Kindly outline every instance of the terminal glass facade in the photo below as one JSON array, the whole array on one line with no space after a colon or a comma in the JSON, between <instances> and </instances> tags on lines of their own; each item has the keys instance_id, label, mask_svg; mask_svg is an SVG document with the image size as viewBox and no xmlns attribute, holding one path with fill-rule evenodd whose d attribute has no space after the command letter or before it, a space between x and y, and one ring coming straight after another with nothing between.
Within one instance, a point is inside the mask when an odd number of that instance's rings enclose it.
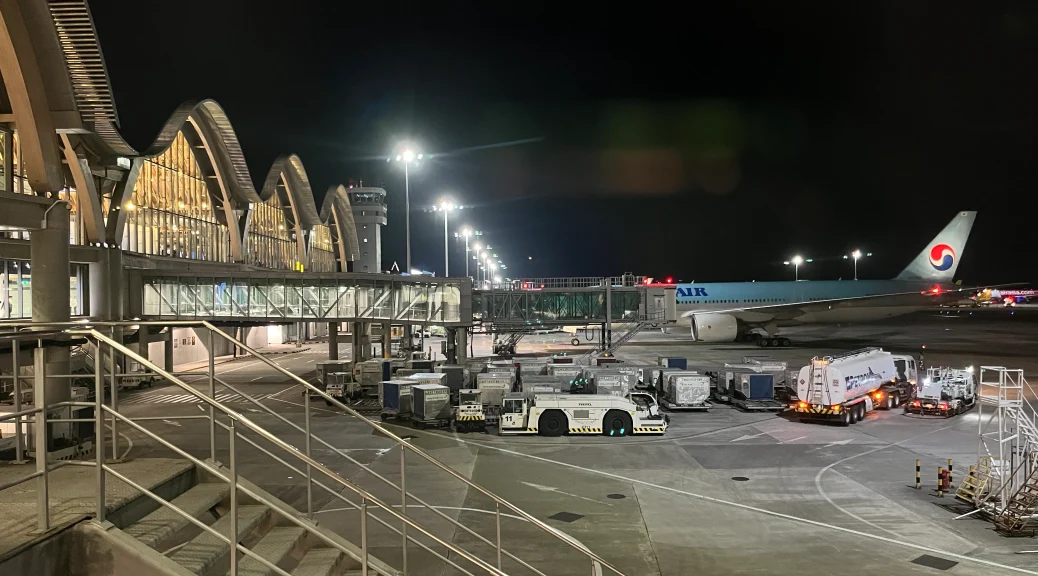
<instances>
[{"instance_id":1,"label":"terminal glass facade","mask_svg":"<svg viewBox=\"0 0 1038 576\"><path fill-rule=\"evenodd\" d=\"M329 226L323 225L316 225L310 234L310 243L309 247L310 253L310 260L308 271L321 272L336 272L336 259L331 232Z\"/></svg>"},{"instance_id":2,"label":"terminal glass facade","mask_svg":"<svg viewBox=\"0 0 1038 576\"><path fill-rule=\"evenodd\" d=\"M20 144L17 132L0 129L0 191L32 195L36 195L25 174L25 168L22 158ZM65 188L58 192L58 197L68 201L70 213L70 244L76 245L81 244L85 237L84 224L78 216L79 209L77 193L74 188ZM3 233L4 237L27 240L29 232L25 231L10 231Z\"/></svg>"},{"instance_id":3,"label":"terminal glass facade","mask_svg":"<svg viewBox=\"0 0 1038 576\"><path fill-rule=\"evenodd\" d=\"M31 320L32 316L32 304L31 291L32 285L31 262L23 260L0 260L0 320L13 319ZM88 315L85 305L89 298L84 289L88 277L87 266L73 263L70 267L70 285L69 292L70 312L72 316Z\"/></svg>"},{"instance_id":4,"label":"terminal glass facade","mask_svg":"<svg viewBox=\"0 0 1038 576\"><path fill-rule=\"evenodd\" d=\"M128 212L122 243L122 249L140 253L210 261L229 261L229 234L226 226L219 222L213 209L207 186L192 149L181 131L164 153L145 160L141 167L131 200L123 206Z\"/></svg>"},{"instance_id":5,"label":"terminal glass facade","mask_svg":"<svg viewBox=\"0 0 1038 576\"><path fill-rule=\"evenodd\" d=\"M249 219L245 260L247 264L266 268L291 270L295 269L298 258L297 243L292 237L290 226L285 216L284 207L279 196L276 192L265 203L250 205L251 213Z\"/></svg>"}]
</instances>

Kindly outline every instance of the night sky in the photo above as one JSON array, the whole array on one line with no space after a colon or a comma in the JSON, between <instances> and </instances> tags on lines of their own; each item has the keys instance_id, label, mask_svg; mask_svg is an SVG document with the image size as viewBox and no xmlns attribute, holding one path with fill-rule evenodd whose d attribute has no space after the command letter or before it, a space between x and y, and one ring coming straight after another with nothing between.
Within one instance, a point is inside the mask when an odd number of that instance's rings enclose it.
<instances>
[{"instance_id":1,"label":"night sky","mask_svg":"<svg viewBox=\"0 0 1038 576\"><path fill-rule=\"evenodd\" d=\"M818 260L800 269L802 279L850 278L851 266L839 257L856 247L875 254L858 269L862 278L892 277L961 209L981 211L957 275L969 284L1036 280L1034 219L1029 211L1038 181L1038 2L729 2L669 4L398 2L279 2L224 0L160 2L90 1L127 139L138 149L147 148L173 109L185 100L213 98L225 108L239 136L255 182L261 183L277 154L298 153L320 201L326 187L353 178L388 189L390 222L384 233L383 265L404 261L403 174L383 159L402 140L411 139L436 156L411 176L413 264L443 271L443 219L422 209L445 195L470 207L451 218L482 230L513 276L607 275L628 272L692 281L792 279L792 271L780 263L795 253ZM451 238L452 273L463 275L462 248ZM498 147L492 145L527 139L537 142Z\"/></svg>"}]
</instances>

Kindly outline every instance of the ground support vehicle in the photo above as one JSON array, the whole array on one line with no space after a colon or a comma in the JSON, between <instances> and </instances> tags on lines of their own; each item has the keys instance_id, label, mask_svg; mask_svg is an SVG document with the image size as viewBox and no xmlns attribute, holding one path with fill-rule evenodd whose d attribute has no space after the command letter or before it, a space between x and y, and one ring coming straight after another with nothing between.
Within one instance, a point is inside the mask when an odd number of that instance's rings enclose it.
<instances>
[{"instance_id":1,"label":"ground support vehicle","mask_svg":"<svg viewBox=\"0 0 1038 576\"><path fill-rule=\"evenodd\" d=\"M904 413L950 417L966 411L976 404L976 387L972 367L965 369L957 369L945 367L932 367L927 370L927 375L916 388L915 398L904 405Z\"/></svg>"},{"instance_id":2,"label":"ground support vehicle","mask_svg":"<svg viewBox=\"0 0 1038 576\"><path fill-rule=\"evenodd\" d=\"M457 432L486 432L486 420L480 390L464 389L459 391L459 404L454 414L454 427Z\"/></svg>"},{"instance_id":3,"label":"ground support vehicle","mask_svg":"<svg viewBox=\"0 0 1038 576\"><path fill-rule=\"evenodd\" d=\"M502 435L536 434L547 436L560 436L564 434L595 434L613 436L649 434L664 434L669 424L669 416L661 414L652 397L644 393L632 393L629 398L606 395L536 394L530 396L512 393L504 396L499 431Z\"/></svg>"},{"instance_id":4,"label":"ground support vehicle","mask_svg":"<svg viewBox=\"0 0 1038 576\"><path fill-rule=\"evenodd\" d=\"M888 409L895 407L910 397L916 378L916 360L910 356L894 355L879 348L866 348L839 355L812 359L809 365L801 368L797 383L798 401L791 406L802 420L818 420L833 421L843 425L850 425L863 419L868 412L878 408Z\"/></svg>"}]
</instances>

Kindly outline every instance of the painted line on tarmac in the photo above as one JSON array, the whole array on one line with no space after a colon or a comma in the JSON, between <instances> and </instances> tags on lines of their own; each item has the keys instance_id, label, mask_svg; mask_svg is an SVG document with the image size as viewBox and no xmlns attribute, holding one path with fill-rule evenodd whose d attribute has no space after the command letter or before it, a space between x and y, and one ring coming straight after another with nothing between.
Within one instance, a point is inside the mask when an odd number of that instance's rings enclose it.
<instances>
[{"instance_id":1,"label":"painted line on tarmac","mask_svg":"<svg viewBox=\"0 0 1038 576\"><path fill-rule=\"evenodd\" d=\"M858 454L846 457L830 464L819 470L815 477L814 481L817 492L832 506L844 514L876 529L887 533L899 538L903 538L903 536L895 532L880 526L866 519L859 516L835 503L825 491L822 485L822 478L825 473L842 463L911 441L933 433L945 430L954 426L954 423L947 426L931 430L922 434L893 443L877 447Z\"/></svg>"},{"instance_id":2,"label":"painted line on tarmac","mask_svg":"<svg viewBox=\"0 0 1038 576\"><path fill-rule=\"evenodd\" d=\"M518 457L532 459L618 480L656 489L660 491L673 493L704 501L741 509L791 521L850 534L929 553L938 554L951 558L1029 575L1038 576L1038 572L1035 571L951 552L866 532L770 510L665 486L608 472L588 468L539 456L519 452L471 440L458 440L473 445L514 455ZM874 451L889 447L885 446Z\"/></svg>"},{"instance_id":3,"label":"painted line on tarmac","mask_svg":"<svg viewBox=\"0 0 1038 576\"><path fill-rule=\"evenodd\" d=\"M500 512L468 507L440 506L430 506L439 510L449 510L470 512L488 514L500 514L500 516L529 523L527 519L516 515ZM574 537L563 531L551 526L548 526L558 537L572 542L585 551L591 552L584 544ZM351 511L356 511L358 508L350 507L335 508L318 510L314 514L330 512ZM603 571L601 565L596 561L593 560L594 576L603 576ZM426 508L426 506L417 504L408 504L407 508ZM401 508L401 504L394 504L392 508Z\"/></svg>"}]
</instances>

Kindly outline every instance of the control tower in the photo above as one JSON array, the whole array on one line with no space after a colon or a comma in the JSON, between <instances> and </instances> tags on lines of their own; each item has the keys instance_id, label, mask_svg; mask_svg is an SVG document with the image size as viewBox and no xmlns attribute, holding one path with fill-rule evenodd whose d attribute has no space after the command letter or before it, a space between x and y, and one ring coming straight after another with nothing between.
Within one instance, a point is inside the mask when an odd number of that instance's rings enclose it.
<instances>
[{"instance_id":1,"label":"control tower","mask_svg":"<svg viewBox=\"0 0 1038 576\"><path fill-rule=\"evenodd\" d=\"M358 260L354 264L354 272L365 272L378 273L382 271L381 250L381 227L387 225L387 217L386 192L383 188L377 187L351 186L348 190L349 198L357 231L360 252Z\"/></svg>"}]
</instances>

